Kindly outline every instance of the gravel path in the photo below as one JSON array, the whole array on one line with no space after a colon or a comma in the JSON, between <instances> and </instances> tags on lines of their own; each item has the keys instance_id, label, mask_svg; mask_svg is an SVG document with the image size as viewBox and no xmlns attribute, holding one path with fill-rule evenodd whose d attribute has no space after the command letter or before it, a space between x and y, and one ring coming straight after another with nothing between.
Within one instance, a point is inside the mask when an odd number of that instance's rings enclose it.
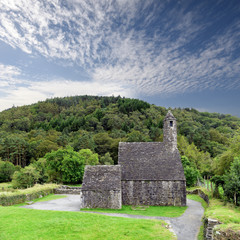
<instances>
[{"instance_id":1,"label":"gravel path","mask_svg":"<svg viewBox=\"0 0 240 240\"><path fill-rule=\"evenodd\" d=\"M134 215L124 214L106 213L92 212L90 213L95 213L110 216L130 218L141 219L150 219L163 220L169 224L170 224L171 228L176 235L178 240L197 240L197 235L199 231L200 227L202 223L201 220L204 214L204 210L201 205L201 203L191 200L187 199L187 205L188 207L184 214L179 217L175 218L163 217L155 217ZM25 208L44 210L72 211L80 211L80 204L79 195L66 195L68 197L44 202L38 202L31 205L23 206ZM89 213L89 211L85 211Z\"/></svg>"}]
</instances>

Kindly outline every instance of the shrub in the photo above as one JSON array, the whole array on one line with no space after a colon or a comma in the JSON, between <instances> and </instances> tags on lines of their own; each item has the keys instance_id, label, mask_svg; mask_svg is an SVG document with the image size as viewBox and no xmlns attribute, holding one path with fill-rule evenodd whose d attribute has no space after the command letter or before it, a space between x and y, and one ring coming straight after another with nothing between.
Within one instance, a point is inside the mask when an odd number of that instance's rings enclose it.
<instances>
[{"instance_id":1,"label":"shrub","mask_svg":"<svg viewBox=\"0 0 240 240\"><path fill-rule=\"evenodd\" d=\"M12 182L13 188L27 188L33 186L36 182L37 184L39 177L40 179L40 175L39 173L36 169L36 168L31 165L29 166L24 168L19 171L17 171L14 173Z\"/></svg>"},{"instance_id":2,"label":"shrub","mask_svg":"<svg viewBox=\"0 0 240 240\"><path fill-rule=\"evenodd\" d=\"M87 149L83 149L78 152L74 151L72 147L69 146L65 149L60 149L56 151L52 151L52 152L45 155L47 167L47 173L49 177L49 181L68 183L81 183L83 178L85 164L94 165L98 163L98 154L93 154L91 150Z\"/></svg>"},{"instance_id":3,"label":"shrub","mask_svg":"<svg viewBox=\"0 0 240 240\"><path fill-rule=\"evenodd\" d=\"M0 182L8 182L12 180L12 176L15 171L15 167L11 162L5 161L0 161Z\"/></svg>"},{"instance_id":4,"label":"shrub","mask_svg":"<svg viewBox=\"0 0 240 240\"><path fill-rule=\"evenodd\" d=\"M38 183L42 184L47 182L48 180L48 176L46 170L46 159L44 158L40 158L40 159L32 164L32 166L34 166L38 172L39 172L40 176L38 180Z\"/></svg>"},{"instance_id":5,"label":"shrub","mask_svg":"<svg viewBox=\"0 0 240 240\"><path fill-rule=\"evenodd\" d=\"M240 157L235 157L233 162L231 165L229 173L225 175L224 193L228 199L228 200L233 201L235 205L239 205L240 203Z\"/></svg>"},{"instance_id":6,"label":"shrub","mask_svg":"<svg viewBox=\"0 0 240 240\"><path fill-rule=\"evenodd\" d=\"M23 203L27 201L30 201L34 199L48 195L54 193L54 190L59 186L55 184L48 184L42 185L36 184L34 187L22 190L17 190L14 192L10 192L0 193L0 205L5 206L10 206L16 204Z\"/></svg>"},{"instance_id":7,"label":"shrub","mask_svg":"<svg viewBox=\"0 0 240 240\"><path fill-rule=\"evenodd\" d=\"M105 155L100 158L100 164L105 165L113 165L114 163L113 159L111 158L113 157L111 157L109 152L108 151Z\"/></svg>"},{"instance_id":8,"label":"shrub","mask_svg":"<svg viewBox=\"0 0 240 240\"><path fill-rule=\"evenodd\" d=\"M190 162L186 156L182 156L181 158L184 170L184 172L186 179L186 183L187 187L191 187L195 185L199 177L200 179L201 177L201 176L199 172L195 166L194 168L194 165Z\"/></svg>"}]
</instances>

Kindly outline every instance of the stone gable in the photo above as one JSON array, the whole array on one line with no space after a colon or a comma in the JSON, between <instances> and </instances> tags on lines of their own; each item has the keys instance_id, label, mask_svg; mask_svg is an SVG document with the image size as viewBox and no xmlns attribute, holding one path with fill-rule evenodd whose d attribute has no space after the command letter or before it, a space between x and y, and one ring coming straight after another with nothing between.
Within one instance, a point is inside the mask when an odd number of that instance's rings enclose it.
<instances>
[{"instance_id":1,"label":"stone gable","mask_svg":"<svg viewBox=\"0 0 240 240\"><path fill-rule=\"evenodd\" d=\"M82 188L81 203L82 204L81 208L108 208L117 209L121 208L122 199L121 198L121 168L119 165L113 166L106 165L104 166L99 165L97 166L86 166L84 176Z\"/></svg>"}]
</instances>

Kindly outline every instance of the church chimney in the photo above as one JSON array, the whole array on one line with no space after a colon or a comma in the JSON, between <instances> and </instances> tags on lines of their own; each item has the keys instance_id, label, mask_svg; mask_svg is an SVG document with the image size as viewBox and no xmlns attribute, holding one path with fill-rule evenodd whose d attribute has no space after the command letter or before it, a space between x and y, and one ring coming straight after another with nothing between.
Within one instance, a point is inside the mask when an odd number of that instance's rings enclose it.
<instances>
[{"instance_id":1,"label":"church chimney","mask_svg":"<svg viewBox=\"0 0 240 240\"><path fill-rule=\"evenodd\" d=\"M174 151L176 148L177 150L177 126L176 119L173 115L170 110L169 110L164 120L163 133L163 142L167 145Z\"/></svg>"}]
</instances>

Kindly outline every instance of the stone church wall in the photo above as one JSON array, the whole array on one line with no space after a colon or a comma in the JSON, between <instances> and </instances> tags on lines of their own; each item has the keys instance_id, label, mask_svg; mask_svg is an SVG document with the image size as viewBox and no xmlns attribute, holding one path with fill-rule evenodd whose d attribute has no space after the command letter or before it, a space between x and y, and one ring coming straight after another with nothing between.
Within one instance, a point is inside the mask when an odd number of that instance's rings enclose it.
<instances>
[{"instance_id":1,"label":"stone church wall","mask_svg":"<svg viewBox=\"0 0 240 240\"><path fill-rule=\"evenodd\" d=\"M166 206L170 205L177 206L186 206L186 185L185 181L151 181L143 180L135 181L137 180L131 181L125 181L125 179L122 183L122 204L127 205L139 205Z\"/></svg>"},{"instance_id":2,"label":"stone church wall","mask_svg":"<svg viewBox=\"0 0 240 240\"><path fill-rule=\"evenodd\" d=\"M122 204L121 201L121 191L117 191L111 190L110 191L106 190L91 190L87 191L82 191L82 194L80 195L82 204L81 208L97 208L116 209L121 209Z\"/></svg>"}]
</instances>

